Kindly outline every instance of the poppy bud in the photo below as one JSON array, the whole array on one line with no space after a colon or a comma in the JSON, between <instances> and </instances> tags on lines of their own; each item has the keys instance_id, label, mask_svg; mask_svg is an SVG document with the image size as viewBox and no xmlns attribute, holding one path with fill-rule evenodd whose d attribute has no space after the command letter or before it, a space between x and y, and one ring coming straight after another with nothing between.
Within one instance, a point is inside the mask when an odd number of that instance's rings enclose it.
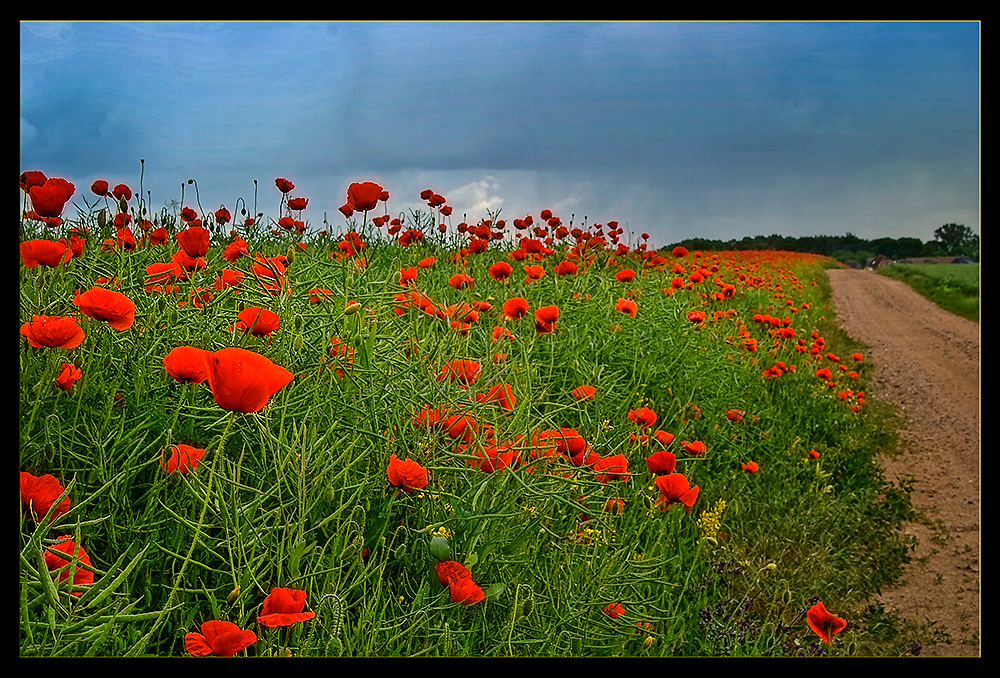
<instances>
[{"instance_id":1,"label":"poppy bud","mask_svg":"<svg viewBox=\"0 0 1000 678\"><path fill-rule=\"evenodd\" d=\"M119 203L120 211L122 212L126 212L127 210L127 202L124 196L123 196L119 199Z\"/></svg>"},{"instance_id":2,"label":"poppy bud","mask_svg":"<svg viewBox=\"0 0 1000 678\"><path fill-rule=\"evenodd\" d=\"M430 554L439 561L449 560L451 557L451 549L448 539L442 535L437 534L432 537L429 547Z\"/></svg>"},{"instance_id":3,"label":"poppy bud","mask_svg":"<svg viewBox=\"0 0 1000 678\"><path fill-rule=\"evenodd\" d=\"M231 605L235 602L239 595L241 590L238 584L230 593L227 598L227 603Z\"/></svg>"},{"instance_id":4,"label":"poppy bud","mask_svg":"<svg viewBox=\"0 0 1000 678\"><path fill-rule=\"evenodd\" d=\"M522 608L522 613L524 618L528 618L533 610L533 599L530 595L525 601Z\"/></svg>"},{"instance_id":5,"label":"poppy bud","mask_svg":"<svg viewBox=\"0 0 1000 678\"><path fill-rule=\"evenodd\" d=\"M286 257L290 265L294 259L296 252L296 247L294 244L289 246L286 252Z\"/></svg>"},{"instance_id":6,"label":"poppy bud","mask_svg":"<svg viewBox=\"0 0 1000 678\"><path fill-rule=\"evenodd\" d=\"M357 302L353 302L346 307L344 314L348 316L356 314L361 308L361 304Z\"/></svg>"},{"instance_id":7,"label":"poppy bud","mask_svg":"<svg viewBox=\"0 0 1000 678\"><path fill-rule=\"evenodd\" d=\"M102 209L98 214L98 223L101 229L104 229L107 223L106 210Z\"/></svg>"},{"instance_id":8,"label":"poppy bud","mask_svg":"<svg viewBox=\"0 0 1000 678\"><path fill-rule=\"evenodd\" d=\"M301 351L303 342L301 333L294 337L293 342L293 351L297 352Z\"/></svg>"}]
</instances>

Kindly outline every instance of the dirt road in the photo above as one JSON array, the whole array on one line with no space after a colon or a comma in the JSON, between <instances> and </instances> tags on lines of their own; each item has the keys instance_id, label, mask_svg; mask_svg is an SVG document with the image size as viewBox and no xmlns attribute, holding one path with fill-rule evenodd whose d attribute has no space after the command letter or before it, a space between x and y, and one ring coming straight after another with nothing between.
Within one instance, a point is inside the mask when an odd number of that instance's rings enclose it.
<instances>
[{"instance_id":1,"label":"dirt road","mask_svg":"<svg viewBox=\"0 0 1000 678\"><path fill-rule=\"evenodd\" d=\"M897 405L906 419L906 427L901 433L908 451L885 464L889 479L914 478L913 505L925 518L906 527L920 541L901 582L883 591L884 608L916 623L930 622L947 636L927 637L920 656L980 656L980 325L941 310L902 283L870 271L829 270L834 305L842 328L851 336L869 346L864 357L876 365L873 387L869 395Z\"/></svg>"}]
</instances>

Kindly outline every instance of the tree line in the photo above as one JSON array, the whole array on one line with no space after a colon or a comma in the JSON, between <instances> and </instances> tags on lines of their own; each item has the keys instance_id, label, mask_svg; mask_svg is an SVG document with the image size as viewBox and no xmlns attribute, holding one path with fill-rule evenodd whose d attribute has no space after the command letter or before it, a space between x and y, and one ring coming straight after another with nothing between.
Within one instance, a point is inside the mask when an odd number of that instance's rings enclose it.
<instances>
[{"instance_id":1,"label":"tree line","mask_svg":"<svg viewBox=\"0 0 1000 678\"><path fill-rule=\"evenodd\" d=\"M680 245L692 251L699 250L777 250L821 254L843 262L854 260L861 262L880 255L896 260L914 257L966 256L974 261L979 262L979 236L966 226L957 224L946 224L934 231L934 238L925 242L917 238L881 238L869 240L858 237L849 232L842 236L830 236L826 235L795 237L777 235L746 237L725 241L700 238L689 238L670 245L666 249Z\"/></svg>"}]
</instances>

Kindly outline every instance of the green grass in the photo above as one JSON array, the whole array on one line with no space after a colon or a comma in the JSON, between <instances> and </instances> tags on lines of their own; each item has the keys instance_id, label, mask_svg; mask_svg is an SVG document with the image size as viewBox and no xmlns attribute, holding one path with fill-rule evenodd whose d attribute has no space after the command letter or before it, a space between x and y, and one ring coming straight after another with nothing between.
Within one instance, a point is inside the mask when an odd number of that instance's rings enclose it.
<instances>
[{"instance_id":1,"label":"green grass","mask_svg":"<svg viewBox=\"0 0 1000 678\"><path fill-rule=\"evenodd\" d=\"M632 253L615 258L605 249L575 276L559 277L551 267L568 253L565 243L543 262L546 277L526 285L506 246L451 262L461 241L452 236L403 248L365 232L367 268L336 256L338 237L316 237L301 251L290 235L250 238L250 253L290 254L289 294L264 294L247 278L241 290L225 289L202 308L179 304L196 286L209 290L222 267L249 272L251 260L223 261L221 240L213 241L205 271L194 274L177 296L144 292L145 266L171 260L177 242L132 251L101 250L97 220L83 215L93 233L83 254L56 268L20 268L20 317L74 314L73 291L90 289L97 276L114 277L137 308L135 325L123 332L84 316L85 342L74 350L20 346L20 470L53 474L69 487L72 510L50 527L22 515L20 526L20 655L185 655L184 636L208 620L225 619L258 634L245 654L317 656L671 656L837 654L894 654L913 639L899 634L868 635L864 621L878 588L898 577L909 546L898 527L910 513L908 491L884 479L876 456L893 445L891 416L870 403L851 411L873 368L848 358L857 348L832 325L823 257L774 253L722 253L678 260L688 269L717 264L709 279L668 295L674 260L653 269ZM488 443L482 432L471 448L458 449L442 431L412 425L421 407L442 405L470 413L502 442L543 429L576 429L602 457L626 456L629 475L607 482L557 456L488 473L470 468L471 451ZM296 375L259 413L230 413L218 407L207 384L179 384L164 372L163 357L184 344L210 350L237 345L261 354ZM642 405L657 412L656 428L672 433L678 469L701 491L693 508L658 509L656 488L627 412ZM399 270L435 255L435 267L419 270L417 288L436 302L485 301L492 305L464 335L436 317L397 302ZM97 579L80 598L53 582L41 559L43 546L59 535L74 535L92 559ZM443 533L450 558L466 564L487 598L469 607L454 602L436 577L430 542ZM313 619L281 629L267 629L255 621L272 586L304 590ZM531 317L505 322L499 305L513 295L527 298L532 310L554 303L560 312L554 334L537 334ZM230 329L239 311L254 304L278 312L282 324L270 341ZM419 492L401 493L388 484L386 470L391 454L426 466L430 483ZM817 599L852 624L822 648L805 622L805 610ZM179 442L207 450L196 472L167 476L159 467L160 452ZM476 359L483 372L468 390L436 378L446 360ZM501 381L511 385L517 403L510 413L473 398ZM63 361L77 364L85 376L67 392L52 384ZM788 315L796 337L782 340L754 314ZM332 363L326 348L334 335L355 349L353 364ZM819 366L838 367L826 354L840 355L848 370L835 369L834 389L813 374ZM493 280L485 269L504 258L517 272L505 284ZM615 310L616 299L630 294L639 304L635 319ZM594 402L577 402L569 392L583 383L598 387ZM454 290L447 280L463 269L476 280L472 289ZM715 299L714 275L737 287L732 298ZM700 457L682 452L681 440L701 440L709 450ZM320 305L308 302L310 287L332 289L333 297ZM761 376L779 360L798 368L777 378ZM618 283L613 273L626 266L640 272L631 283ZM495 324L511 328L513 340L492 341ZM717 527L698 524L725 501ZM741 331L758 340L757 352L743 351ZM601 611L614 602L626 611L616 620ZM620 516L602 508L616 498L625 501ZM707 312L704 325L687 320L693 309ZM25 223L23 239L48 236ZM344 313L348 300L361 302L360 313ZM817 340L826 338L816 357L805 349ZM740 466L751 459L761 466L753 475ZM741 422L726 417L734 407L746 413Z\"/></svg>"},{"instance_id":2,"label":"green grass","mask_svg":"<svg viewBox=\"0 0 1000 678\"><path fill-rule=\"evenodd\" d=\"M961 264L897 264L876 269L879 273L904 282L945 310L975 322L979 323L980 287L980 267L979 263Z\"/></svg>"}]
</instances>

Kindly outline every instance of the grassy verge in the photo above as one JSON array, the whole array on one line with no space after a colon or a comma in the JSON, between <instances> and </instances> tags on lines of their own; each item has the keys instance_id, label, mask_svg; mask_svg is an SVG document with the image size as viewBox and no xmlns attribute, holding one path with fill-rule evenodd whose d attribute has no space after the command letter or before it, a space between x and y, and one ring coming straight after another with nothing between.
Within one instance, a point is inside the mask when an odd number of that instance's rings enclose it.
<instances>
[{"instance_id":1,"label":"grassy verge","mask_svg":"<svg viewBox=\"0 0 1000 678\"><path fill-rule=\"evenodd\" d=\"M980 316L980 271L978 262L970 264L896 264L878 268L877 272L910 285L919 293L945 310L978 323Z\"/></svg>"}]
</instances>

